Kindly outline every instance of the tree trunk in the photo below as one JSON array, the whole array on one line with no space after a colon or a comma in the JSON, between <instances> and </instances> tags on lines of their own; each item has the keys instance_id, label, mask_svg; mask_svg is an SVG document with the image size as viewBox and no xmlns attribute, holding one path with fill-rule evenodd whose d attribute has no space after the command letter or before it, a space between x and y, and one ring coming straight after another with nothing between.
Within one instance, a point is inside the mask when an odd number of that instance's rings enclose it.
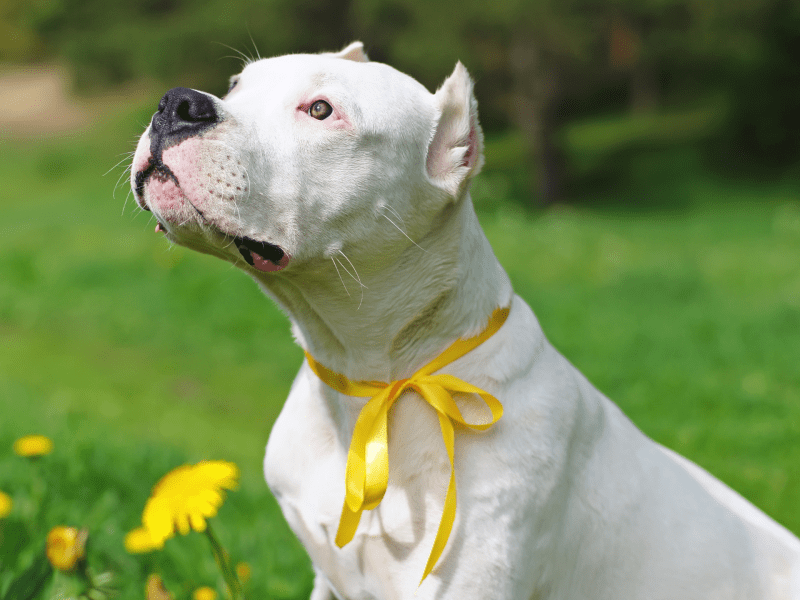
<instances>
[{"instance_id":1,"label":"tree trunk","mask_svg":"<svg viewBox=\"0 0 800 600\"><path fill-rule=\"evenodd\" d=\"M659 86L658 75L652 67L644 61L641 60L633 66L630 77L629 99L631 110L636 113L649 112L653 111L658 107L659 99Z\"/></svg>"},{"instance_id":2,"label":"tree trunk","mask_svg":"<svg viewBox=\"0 0 800 600\"><path fill-rule=\"evenodd\" d=\"M541 204L546 205L561 199L563 191L564 158L554 139L558 130L559 80L558 73L553 60L549 59L537 44L532 31L520 30L515 35L512 41L509 54L510 70L513 79L510 112L512 121L523 133L533 173L530 186L531 196Z\"/></svg>"}]
</instances>

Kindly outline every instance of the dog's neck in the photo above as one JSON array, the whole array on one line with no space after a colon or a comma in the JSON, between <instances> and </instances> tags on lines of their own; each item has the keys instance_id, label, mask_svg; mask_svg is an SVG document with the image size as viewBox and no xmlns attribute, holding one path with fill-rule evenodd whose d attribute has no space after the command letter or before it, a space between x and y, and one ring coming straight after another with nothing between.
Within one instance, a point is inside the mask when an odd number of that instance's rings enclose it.
<instances>
[{"instance_id":1,"label":"dog's neck","mask_svg":"<svg viewBox=\"0 0 800 600\"><path fill-rule=\"evenodd\" d=\"M297 343L323 365L354 380L375 380L388 381L410 375L437 355L456 339L477 334L485 327L493 309L510 304L512 291L509 279L497 260L479 224L470 197L466 196L443 210L427 235L406 247L393 262L376 269L353 255L353 265L344 264L358 273L363 288L340 267L338 274L331 260L297 275L278 277L262 276L258 280L262 288L278 302L290 316Z\"/></svg>"}]
</instances>

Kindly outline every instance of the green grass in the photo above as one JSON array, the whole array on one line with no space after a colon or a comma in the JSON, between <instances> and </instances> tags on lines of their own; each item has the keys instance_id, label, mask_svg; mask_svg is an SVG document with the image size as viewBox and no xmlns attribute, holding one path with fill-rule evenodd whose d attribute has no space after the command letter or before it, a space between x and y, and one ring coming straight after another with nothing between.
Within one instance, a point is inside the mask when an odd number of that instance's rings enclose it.
<instances>
[{"instance_id":1,"label":"green grass","mask_svg":"<svg viewBox=\"0 0 800 600\"><path fill-rule=\"evenodd\" d=\"M246 560L253 566L252 598L306 598L312 581L307 558L286 526L261 477L262 450L302 356L290 337L288 322L246 276L218 260L167 246L146 214L136 213L131 199L122 210L126 188L111 197L118 170L103 176L132 144L152 110L150 105L106 115L94 129L73 137L40 142L0 141L0 467L0 489L13 495L19 512L25 508L31 466L9 452L14 438L34 431L52 436L57 451L39 465L45 473L50 499L41 530L60 523L90 527L92 560L117 572L121 598L140 598L147 573L158 570L179 598L188 598L189 586L218 581L203 539L195 534L168 542L166 551L143 558L126 555L120 543L125 532L137 525L150 488L170 467L206 458L233 460L242 468L242 485L224 504L217 527L236 560ZM530 303L554 344L650 436L698 462L795 532L800 534L800 370L800 191L790 184L738 185L696 177L653 184L680 187L682 210L637 213L557 207L529 214L504 195L503 180L488 172L475 188L484 227L518 292ZM15 552L10 542L34 535L22 529L22 512L9 518L0 551L2 565L30 559Z\"/></svg>"}]
</instances>

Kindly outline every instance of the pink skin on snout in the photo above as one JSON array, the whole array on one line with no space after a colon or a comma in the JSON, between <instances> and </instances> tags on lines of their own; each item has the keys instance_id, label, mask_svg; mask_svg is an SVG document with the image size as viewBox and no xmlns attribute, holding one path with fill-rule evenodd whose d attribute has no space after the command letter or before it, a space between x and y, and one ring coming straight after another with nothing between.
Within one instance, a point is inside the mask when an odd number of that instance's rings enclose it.
<instances>
[{"instance_id":1,"label":"pink skin on snout","mask_svg":"<svg viewBox=\"0 0 800 600\"><path fill-rule=\"evenodd\" d=\"M175 213L182 209L184 200L184 196L181 190L172 179L159 174L151 176L148 185L147 183L150 201L155 207L160 215L167 221L174 221L176 216Z\"/></svg>"},{"instance_id":2,"label":"pink skin on snout","mask_svg":"<svg viewBox=\"0 0 800 600\"><path fill-rule=\"evenodd\" d=\"M188 199L194 206L202 211L208 202L208 191L200 178L207 173L201 167L201 159L203 148L202 140L198 138L190 138L177 145L166 149L162 154L162 162L168 166L177 179L181 189Z\"/></svg>"},{"instance_id":3,"label":"pink skin on snout","mask_svg":"<svg viewBox=\"0 0 800 600\"><path fill-rule=\"evenodd\" d=\"M181 222L186 219L188 212L187 201L201 210L207 203L207 193L199 182L199 155L201 148L200 140L191 138L162 152L162 161L172 173L177 181L167 175L160 173L153 173L146 182L148 200L151 206L163 221L172 222ZM134 172L139 172L147 168L151 160L151 153L147 151L135 159L133 166Z\"/></svg>"},{"instance_id":4,"label":"pink skin on snout","mask_svg":"<svg viewBox=\"0 0 800 600\"><path fill-rule=\"evenodd\" d=\"M140 154L137 152L134 158L132 165L132 173L138 173L144 170L148 165L151 159L152 155L148 148Z\"/></svg>"}]
</instances>

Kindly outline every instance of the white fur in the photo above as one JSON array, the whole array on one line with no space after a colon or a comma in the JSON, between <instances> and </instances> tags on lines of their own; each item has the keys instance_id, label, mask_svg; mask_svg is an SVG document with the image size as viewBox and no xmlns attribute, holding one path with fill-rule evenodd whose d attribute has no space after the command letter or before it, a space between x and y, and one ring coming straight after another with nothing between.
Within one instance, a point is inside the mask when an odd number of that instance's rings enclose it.
<instances>
[{"instance_id":1,"label":"white fur","mask_svg":"<svg viewBox=\"0 0 800 600\"><path fill-rule=\"evenodd\" d=\"M388 66L368 61L359 42L336 54L287 56L252 62L244 68L232 93L214 102L224 121L172 152L181 191L170 200L149 182L140 202L155 213L170 240L229 260L249 273L289 316L298 343L321 363L355 380L390 380L410 375L456 339L480 332L495 307L512 305L508 323L485 343L444 370L492 393L504 403L505 417L484 434L457 429L455 454L458 504L456 521L445 552L431 575L417 588L439 522L450 469L435 412L411 391L398 400L390 416L390 478L386 497L376 509L364 513L354 540L340 550L334 542L343 500L346 453L363 399L342 396L323 384L304 363L270 437L263 467L288 522L308 550L316 573L313 600L421 599L574 600L664 600L761 599L800 600L800 540L699 467L648 439L549 344L531 310L513 291L477 221L467 189L482 163L482 140L470 78L460 64L436 94ZM235 233L276 244L292 256L287 269L264 274L246 265L230 242ZM318 98L330 102L336 114L323 121L312 120L303 109ZM149 136L145 131L134 160L134 174L148 157ZM482 416L480 405L467 397L458 400L467 415Z\"/></svg>"}]
</instances>

